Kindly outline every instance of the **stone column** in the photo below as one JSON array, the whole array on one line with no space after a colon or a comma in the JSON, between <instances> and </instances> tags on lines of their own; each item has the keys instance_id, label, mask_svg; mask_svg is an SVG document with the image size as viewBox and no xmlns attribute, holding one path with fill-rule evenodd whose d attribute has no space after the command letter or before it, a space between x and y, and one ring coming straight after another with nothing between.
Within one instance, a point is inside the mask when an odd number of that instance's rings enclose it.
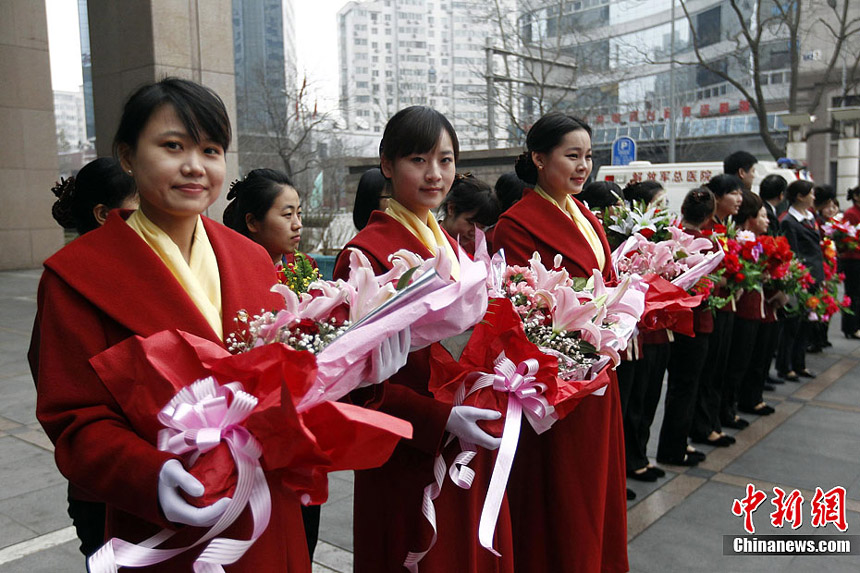
<instances>
[{"instance_id":1,"label":"stone column","mask_svg":"<svg viewBox=\"0 0 860 573\"><path fill-rule=\"evenodd\" d=\"M223 99L231 119L234 135L227 156L227 183L238 177L238 166L232 20L232 0L142 0L117 2L113 0L87 0L92 57L93 91L98 155L111 155L113 137L126 99L139 86L170 76L187 78L210 87ZM219 221L227 200L225 188L219 199L209 210L209 216Z\"/></svg>"},{"instance_id":2,"label":"stone column","mask_svg":"<svg viewBox=\"0 0 860 573\"><path fill-rule=\"evenodd\" d=\"M50 71L45 3L25 0L4 0L0 21L0 76L4 84L0 92L0 218L0 269L30 268L39 266L41 262L63 245L63 231L50 215L54 198L50 190L57 177L58 165L52 89Z\"/></svg>"},{"instance_id":3,"label":"stone column","mask_svg":"<svg viewBox=\"0 0 860 573\"><path fill-rule=\"evenodd\" d=\"M788 158L797 160L802 163L807 161L807 141L789 141L786 145L786 154ZM790 132L790 136L796 132L793 128Z\"/></svg>"},{"instance_id":4,"label":"stone column","mask_svg":"<svg viewBox=\"0 0 860 573\"><path fill-rule=\"evenodd\" d=\"M837 145L838 150L837 159L837 180L836 185L837 193L841 195L850 188L856 187L860 182L860 138L858 138L856 123L852 123L851 128L844 128Z\"/></svg>"},{"instance_id":5,"label":"stone column","mask_svg":"<svg viewBox=\"0 0 860 573\"><path fill-rule=\"evenodd\" d=\"M860 106L829 108L832 118L839 123L840 129L839 139L837 143L837 172L836 191L840 195L848 189L855 187L860 183Z\"/></svg>"},{"instance_id":6,"label":"stone column","mask_svg":"<svg viewBox=\"0 0 860 573\"><path fill-rule=\"evenodd\" d=\"M804 164L807 160L807 150L806 133L808 126L815 121L815 117L805 113L784 113L779 116L784 125L789 126L789 139L786 145L786 157L797 161Z\"/></svg>"}]
</instances>

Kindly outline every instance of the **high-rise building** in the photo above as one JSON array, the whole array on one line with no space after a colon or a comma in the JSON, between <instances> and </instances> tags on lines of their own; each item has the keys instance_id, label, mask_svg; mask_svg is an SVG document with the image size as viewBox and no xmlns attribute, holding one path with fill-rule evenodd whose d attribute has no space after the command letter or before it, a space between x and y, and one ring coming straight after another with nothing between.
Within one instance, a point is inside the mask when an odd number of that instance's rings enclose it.
<instances>
[{"instance_id":1,"label":"high-rise building","mask_svg":"<svg viewBox=\"0 0 860 573\"><path fill-rule=\"evenodd\" d=\"M81 50L84 107L86 119L86 138L91 141L95 141L95 125L93 103L93 93L92 70L87 0L78 0L79 27L79 31Z\"/></svg>"},{"instance_id":2,"label":"high-rise building","mask_svg":"<svg viewBox=\"0 0 860 573\"><path fill-rule=\"evenodd\" d=\"M277 152L278 144L270 134L279 127L273 118L281 116L288 106L289 95L296 91L296 60L294 7L291 0L232 0L233 16L234 56L237 111L236 128L238 141L240 170L243 174L256 167L283 168Z\"/></svg>"},{"instance_id":3,"label":"high-rise building","mask_svg":"<svg viewBox=\"0 0 860 573\"><path fill-rule=\"evenodd\" d=\"M684 3L686 14L679 0L585 0L579 1L519 0L519 34L524 52L558 49L576 61L575 90L560 106L587 118L594 129L593 143L600 159L608 159L608 149L617 137L628 136L639 142L639 159L667 162L671 117L675 121L677 161L720 160L733 150L744 149L769 160L774 148L784 147L790 131L780 118L795 95L798 111L807 105L820 82L827 59L820 54L833 50L818 45L828 33L822 25L816 33L812 27L835 13L830 2L803 0L797 53L801 60L796 93L790 93L792 47L787 25L776 25L783 12L795 4L767 0L731 3L726 0L700 0ZM768 149L760 134L754 99L757 83L767 107L765 118L775 145ZM540 94L522 98L521 118L527 123L539 115ZM745 47L744 31L756 39L759 29L763 30L757 51ZM811 112L826 122L830 98L825 93L823 109ZM853 42L845 42L849 62L857 57L856 35ZM823 165L816 170L823 180L828 171ZM724 75L746 87L747 95ZM674 4L674 42L672 30Z\"/></svg>"},{"instance_id":4,"label":"high-rise building","mask_svg":"<svg viewBox=\"0 0 860 573\"><path fill-rule=\"evenodd\" d=\"M370 0L362 2L349 2L338 12L338 27L340 78L340 98L347 130L354 134L378 141L387 120L398 110L411 105L428 105L445 114L455 127L463 149L486 148L488 138L487 127L488 109L486 79L486 39L496 33L492 20L487 18L488 3L483 0ZM514 7L512 0L502 0L502 6Z\"/></svg>"},{"instance_id":5,"label":"high-rise building","mask_svg":"<svg viewBox=\"0 0 860 573\"><path fill-rule=\"evenodd\" d=\"M76 91L60 91L54 90L54 108L57 138L57 146L60 151L67 151L87 147L86 117L84 107L84 95L82 90Z\"/></svg>"}]
</instances>

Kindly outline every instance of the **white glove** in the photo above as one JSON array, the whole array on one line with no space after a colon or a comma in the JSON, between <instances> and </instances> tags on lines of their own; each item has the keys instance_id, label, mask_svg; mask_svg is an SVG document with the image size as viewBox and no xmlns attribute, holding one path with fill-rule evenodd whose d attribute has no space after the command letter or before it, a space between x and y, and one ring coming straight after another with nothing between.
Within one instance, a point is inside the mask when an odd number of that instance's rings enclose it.
<instances>
[{"instance_id":1,"label":"white glove","mask_svg":"<svg viewBox=\"0 0 860 573\"><path fill-rule=\"evenodd\" d=\"M482 447L489 450L499 449L501 438L497 438L486 432L477 424L477 420L498 420L502 416L500 412L490 409L485 409L469 406L453 406L446 424L446 430L462 440Z\"/></svg>"},{"instance_id":2,"label":"white glove","mask_svg":"<svg viewBox=\"0 0 860 573\"><path fill-rule=\"evenodd\" d=\"M200 527L207 527L215 524L225 511L231 500L226 497L219 500L213 504L205 507L195 507L182 498L177 488L177 486L193 497L204 495L204 485L183 468L182 464L177 459L169 459L162 467L159 474L158 489L158 497L161 508L166 518L171 522L185 524Z\"/></svg>"},{"instance_id":3,"label":"white glove","mask_svg":"<svg viewBox=\"0 0 860 573\"><path fill-rule=\"evenodd\" d=\"M402 368L406 364L411 344L411 332L409 326L398 333L389 337L378 347L373 352L371 358L371 372L367 384L377 384L389 378Z\"/></svg>"}]
</instances>

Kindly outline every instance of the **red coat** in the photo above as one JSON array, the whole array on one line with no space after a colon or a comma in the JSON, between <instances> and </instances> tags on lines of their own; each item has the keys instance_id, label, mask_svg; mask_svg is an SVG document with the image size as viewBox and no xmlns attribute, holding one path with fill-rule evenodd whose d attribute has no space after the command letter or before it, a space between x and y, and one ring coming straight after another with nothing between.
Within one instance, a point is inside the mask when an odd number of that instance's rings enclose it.
<instances>
[{"instance_id":1,"label":"red coat","mask_svg":"<svg viewBox=\"0 0 860 573\"><path fill-rule=\"evenodd\" d=\"M860 210L853 204L845 210L843 217L844 221L852 225L856 225L860 224ZM860 259L860 251L851 251L840 254L840 258L855 260Z\"/></svg>"},{"instance_id":2,"label":"red coat","mask_svg":"<svg viewBox=\"0 0 860 573\"><path fill-rule=\"evenodd\" d=\"M120 217L128 215L113 211L103 227L82 236L47 260L38 293L38 311L29 356L37 387L37 417L55 445L56 463L73 487L107 504L106 535L138 543L164 527L173 527L161 513L157 498L158 472L165 461L173 456L155 449L155 436L136 433L89 363L90 358L133 335L147 336L172 327L223 344L166 266L149 247ZM270 258L260 246L207 218L202 219L217 259L221 284L224 334L231 333L237 310L257 311L283 307L283 300L268 290L276 280ZM272 571L307 572L311 571L298 500L291 492L270 480L273 513L267 530L235 566L226 566L227 571ZM191 571L190 563L199 551L190 551L174 560L139 571ZM247 540L252 529L248 510L222 536ZM173 538L180 542L197 539L203 530L187 527Z\"/></svg>"},{"instance_id":3,"label":"red coat","mask_svg":"<svg viewBox=\"0 0 860 573\"><path fill-rule=\"evenodd\" d=\"M432 531L421 513L423 488L433 481L433 461L448 436L444 430L452 406L436 400L428 390L430 347L411 353L405 367L389 380L362 395L366 405L409 421L413 426L413 439L401 441L389 461L380 468L355 472L354 519L354 568L357 573L371 573L405 571L402 564L408 552L423 550L429 545ZM477 528L496 453L481 449L469 465L477 472L471 490L459 489L446 475L441 494L434 502L439 536L434 547L418 565L422 573L513 572L513 549L510 534L510 517L506 500L503 504L496 531L495 547L503 556L499 559L479 545ZM367 226L350 241L337 259L334 278L347 278L349 270L349 247L357 248L367 255L377 275L391 268L387 257L398 249L405 248L425 258L431 256L429 250L404 226L383 212L373 211ZM456 440L442 451L449 465L460 449Z\"/></svg>"},{"instance_id":4,"label":"red coat","mask_svg":"<svg viewBox=\"0 0 860 573\"><path fill-rule=\"evenodd\" d=\"M516 573L628 571L624 446L623 429L617 380L613 371L612 381L604 397L589 396L572 412L539 437L527 424L523 425L508 489L515 546ZM587 277L598 264L590 246L572 221L556 207L528 189L522 199L502 215L496 227L494 246L505 250L508 265L526 265L534 250L540 254L544 264L551 265L556 252L563 255L562 265L572 276ZM611 272L609 245L597 218L586 210L585 214L600 236L607 262L603 275L608 278Z\"/></svg>"}]
</instances>

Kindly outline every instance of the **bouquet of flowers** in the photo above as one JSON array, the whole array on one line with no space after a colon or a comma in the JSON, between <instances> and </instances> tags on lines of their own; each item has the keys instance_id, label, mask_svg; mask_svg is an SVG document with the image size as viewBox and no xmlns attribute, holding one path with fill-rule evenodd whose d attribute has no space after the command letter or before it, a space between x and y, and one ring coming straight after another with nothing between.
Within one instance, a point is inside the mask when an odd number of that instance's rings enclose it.
<instances>
[{"instance_id":1,"label":"bouquet of flowers","mask_svg":"<svg viewBox=\"0 0 860 573\"><path fill-rule=\"evenodd\" d=\"M798 304L798 298L807 296L810 289L814 287L815 281L806 266L801 263L799 259L793 256L781 277L772 279L769 283L773 289L782 291L795 302L788 304L785 309L789 314L798 313L803 308L803 304Z\"/></svg>"},{"instance_id":2,"label":"bouquet of flowers","mask_svg":"<svg viewBox=\"0 0 860 573\"><path fill-rule=\"evenodd\" d=\"M616 206L604 212L602 218L605 231L612 250L614 250L633 234L638 233L645 238L657 242L665 240L670 237L668 229L672 227L678 227L678 217L661 206L649 206L643 202L634 202L633 206Z\"/></svg>"},{"instance_id":3,"label":"bouquet of flowers","mask_svg":"<svg viewBox=\"0 0 860 573\"><path fill-rule=\"evenodd\" d=\"M299 412L296 407L313 388L316 375L315 356L280 345L268 345L234 356L217 343L180 331L168 330L145 337L134 336L92 358L91 364L135 431L147 441L180 457L188 470L204 484L205 494L188 502L206 506L225 496L232 498L222 518L189 547L157 548L176 533L166 529L137 546L114 537L89 560L90 570L99 572L116 571L116 567L157 564L196 546L208 545L199 559L211 565L234 563L260 537L267 527L272 512L270 484L279 484L295 492L304 503L323 503L327 497L327 474L335 470L376 468L388 459L399 439L412 437L410 424L396 418L349 404L325 401ZM230 526L249 508L254 527L250 539L232 540L230 535L246 537L249 532Z\"/></svg>"},{"instance_id":4,"label":"bouquet of flowers","mask_svg":"<svg viewBox=\"0 0 860 573\"><path fill-rule=\"evenodd\" d=\"M760 247L761 251L759 256L763 266L763 272L765 280L765 287L783 285L785 276L788 274L794 255L786 238L782 236L775 236L761 235L756 238L756 242Z\"/></svg>"},{"instance_id":5,"label":"bouquet of flowers","mask_svg":"<svg viewBox=\"0 0 860 573\"><path fill-rule=\"evenodd\" d=\"M618 352L624 348L642 311L643 291L638 277L627 276L618 287L607 287L598 271L584 284L577 284L561 266L560 254L556 256L554 269L546 269L539 256L536 252L529 262L529 267L507 266L504 273L501 294L510 300L521 319L527 339L546 353L559 359L559 376L563 379L582 379L602 355L611 358L616 364L620 359Z\"/></svg>"},{"instance_id":6,"label":"bouquet of flowers","mask_svg":"<svg viewBox=\"0 0 860 573\"><path fill-rule=\"evenodd\" d=\"M762 251L754 233L747 231L736 231L731 225L727 227L716 226L714 231L720 245L725 253L722 266L724 270L723 276L726 280L726 288L729 298L736 299L746 290L761 290L764 270L763 265L759 263L759 258Z\"/></svg>"},{"instance_id":7,"label":"bouquet of flowers","mask_svg":"<svg viewBox=\"0 0 860 573\"><path fill-rule=\"evenodd\" d=\"M640 323L640 330L656 330L666 328L693 336L693 318L692 309L699 305L705 294L687 292L696 287L704 277L716 269L724 255L722 251L713 249L713 243L708 238L697 238L676 227L667 227L668 239L657 242L650 241L639 233L632 235L612 255L612 262L618 276L642 275L649 286L645 301L645 312Z\"/></svg>"},{"instance_id":8,"label":"bouquet of flowers","mask_svg":"<svg viewBox=\"0 0 860 573\"><path fill-rule=\"evenodd\" d=\"M812 322L829 322L832 316L841 311L851 313L850 307L851 299L846 295L840 300L838 294L838 286L844 279L844 274L837 272L837 249L830 238L825 238L822 242L824 280L814 293L805 288L796 292L797 300L797 311L801 312L806 319ZM811 286L815 283L811 276L804 281Z\"/></svg>"},{"instance_id":9,"label":"bouquet of flowers","mask_svg":"<svg viewBox=\"0 0 860 573\"><path fill-rule=\"evenodd\" d=\"M491 478L479 525L479 542L492 552L492 537L518 441L522 415L538 433L546 431L554 422L568 413L588 394L601 394L610 381L606 366L611 361L619 362L619 352L625 348L644 307L644 289L637 276L626 277L618 287L607 287L598 271L587 281L574 281L562 267L560 255L556 257L553 269L546 268L537 253L530 259L528 267L507 266L501 253L489 258L482 235L478 232L475 258L487 265L490 303L483 320L476 325L461 352L452 353L441 347L431 348L431 375L429 386L436 398L455 405L466 404L505 412L503 419L485 424L489 432L502 436L502 443ZM460 487L470 488L474 471L466 466L475 454L475 445L461 442L461 451L447 472ZM440 491L446 474L446 463L440 454L435 461L435 481L425 488L422 505L425 518L436 528L433 501ZM419 562L426 551L410 554L406 563L411 566Z\"/></svg>"},{"instance_id":10,"label":"bouquet of flowers","mask_svg":"<svg viewBox=\"0 0 860 573\"><path fill-rule=\"evenodd\" d=\"M320 401L338 399L362 385L369 376L369 357L371 352L392 334L410 327L413 350L467 330L481 319L487 307L486 268L482 263L472 261L464 251L459 252L460 275L458 281L451 277L452 264L443 253L426 260L402 249L391 256L392 269L376 277L368 259L357 249L350 252L350 271L348 279L335 281L316 280L308 285L307 292L298 293L284 285L275 285L272 289L285 297L285 309L277 312L268 311L252 317L245 311L236 318L237 330L227 338L230 352L241 353L266 344L282 343L299 350L307 350L315 354L318 371L315 391L308 394L298 408L302 410Z\"/></svg>"},{"instance_id":11,"label":"bouquet of flowers","mask_svg":"<svg viewBox=\"0 0 860 573\"><path fill-rule=\"evenodd\" d=\"M824 235L831 240L838 253L844 253L857 251L860 247L860 228L847 221L845 221L842 214L838 214L832 219L824 224L822 228Z\"/></svg>"},{"instance_id":12,"label":"bouquet of flowers","mask_svg":"<svg viewBox=\"0 0 860 573\"><path fill-rule=\"evenodd\" d=\"M278 276L279 284L285 285L296 293L306 293L310 284L321 279L322 276L318 268L314 266L305 254L296 251L293 263L286 263L283 258L276 265L276 272Z\"/></svg>"}]
</instances>

